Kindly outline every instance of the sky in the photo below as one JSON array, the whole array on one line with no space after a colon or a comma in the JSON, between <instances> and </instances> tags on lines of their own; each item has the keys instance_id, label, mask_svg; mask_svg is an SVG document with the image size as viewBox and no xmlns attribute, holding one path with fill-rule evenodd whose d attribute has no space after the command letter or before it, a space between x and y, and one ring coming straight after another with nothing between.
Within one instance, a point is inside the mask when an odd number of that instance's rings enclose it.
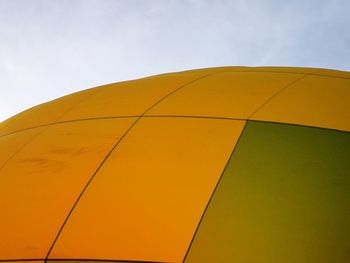
<instances>
[{"instance_id":1,"label":"sky","mask_svg":"<svg viewBox=\"0 0 350 263\"><path fill-rule=\"evenodd\" d=\"M38 104L81 90L104 84L134 79L157 74L199 68L226 66L290 66L326 68L350 71L350 0L292 0L288 1L274 0L0 0L0 121Z\"/></svg>"}]
</instances>

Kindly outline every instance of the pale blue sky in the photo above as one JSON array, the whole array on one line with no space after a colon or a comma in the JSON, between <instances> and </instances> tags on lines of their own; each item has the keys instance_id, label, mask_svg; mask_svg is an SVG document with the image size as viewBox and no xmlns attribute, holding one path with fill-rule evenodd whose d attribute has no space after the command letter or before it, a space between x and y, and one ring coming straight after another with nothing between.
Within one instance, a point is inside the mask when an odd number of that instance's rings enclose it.
<instances>
[{"instance_id":1,"label":"pale blue sky","mask_svg":"<svg viewBox=\"0 0 350 263\"><path fill-rule=\"evenodd\" d=\"M5 119L31 106L80 90L107 83L115 82L167 72L198 68L230 65L257 66L267 65L313 67L329 68L350 71L350 1L345 0L214 0L22 0L0 0L0 121Z\"/></svg>"}]
</instances>

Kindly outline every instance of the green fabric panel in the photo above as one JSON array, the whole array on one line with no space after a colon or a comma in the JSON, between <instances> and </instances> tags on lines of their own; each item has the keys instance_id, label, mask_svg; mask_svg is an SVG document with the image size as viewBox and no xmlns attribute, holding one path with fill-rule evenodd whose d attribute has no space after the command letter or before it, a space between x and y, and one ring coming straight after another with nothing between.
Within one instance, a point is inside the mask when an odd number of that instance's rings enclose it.
<instances>
[{"instance_id":1,"label":"green fabric panel","mask_svg":"<svg viewBox=\"0 0 350 263\"><path fill-rule=\"evenodd\" d=\"M213 262L266 263L281 262L316 263L329 262L346 263L350 262L350 133L300 126L259 122L248 122L205 213L184 262Z\"/></svg>"}]
</instances>

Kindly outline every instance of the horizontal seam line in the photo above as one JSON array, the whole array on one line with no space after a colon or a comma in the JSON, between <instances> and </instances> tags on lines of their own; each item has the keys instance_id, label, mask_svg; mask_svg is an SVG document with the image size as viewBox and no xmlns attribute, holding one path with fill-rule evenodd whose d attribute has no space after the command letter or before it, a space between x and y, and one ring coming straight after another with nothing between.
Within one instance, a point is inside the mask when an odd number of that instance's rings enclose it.
<instances>
[{"instance_id":1,"label":"horizontal seam line","mask_svg":"<svg viewBox=\"0 0 350 263\"><path fill-rule=\"evenodd\" d=\"M350 80L350 77L345 77L335 76L325 75L317 73L308 73L280 71L264 71L266 70L258 71L254 71L247 69L249 70L234 71L234 70L230 71L230 70L218 72L209 75L209 77L212 75L216 75L224 73L250 73L248 72L257 73L273 73L290 74L294 74L312 76L317 76L328 77L346 79ZM136 115L134 116L123 116L103 117L93 118L81 119L65 121L46 124L27 128L9 133L7 134L1 135L0 138L19 132L28 130L47 126L52 125L64 123L78 121L103 119L118 118L137 118L141 116L143 117L147 117L148 116ZM126 82L128 81L121 81L123 82L118 82L106 84L99 86L91 88L89 89L92 89L105 86L110 85ZM166 74L173 74L180 73L183 71L179 71L181 72L165 73ZM164 74L159 75L148 76L151 77L161 76ZM73 95L74 93L66 95L66 96ZM35 106L33 107L36 107L42 105L40 104ZM246 120L250 120L249 118L247 119L243 119ZM147 78L149 77L144 77ZM140 78L143 79L145 78ZM152 115L147 115L150 116Z\"/></svg>"},{"instance_id":2,"label":"horizontal seam line","mask_svg":"<svg viewBox=\"0 0 350 263\"><path fill-rule=\"evenodd\" d=\"M99 120L108 119L127 118L137 118L141 116L120 116L102 117L90 118L78 119L63 121L56 122L52 123L49 123L41 125L30 127L19 130L14 131L10 133L5 134L0 136L0 138L11 135L17 133L29 130L34 129L45 127L53 125L57 125L62 124L74 122L85 121Z\"/></svg>"},{"instance_id":3,"label":"horizontal seam line","mask_svg":"<svg viewBox=\"0 0 350 263\"><path fill-rule=\"evenodd\" d=\"M335 76L331 75L326 75L319 73L303 73L299 72L279 71L274 71L260 70L262 71L251 70L247 69L249 70L230 70L215 72L214 73L209 75L217 75L223 73L269 73L290 74L306 75L311 76L318 76L334 78L346 79L350 80L350 77ZM132 81L140 80L148 78L160 76L168 74L170 75L173 74L180 74L188 71L180 71L178 72L173 72L150 76L138 79L123 81L104 84L90 88L86 89L87 90L89 90L106 86L122 83ZM39 104L27 109L28 110L39 106L43 104L49 103L56 100L56 99L49 101ZM77 91L79 92L72 93L61 97L66 97L82 91ZM199 70L201 69L196 69ZM22 112L18 113L19 114Z\"/></svg>"},{"instance_id":4,"label":"horizontal seam line","mask_svg":"<svg viewBox=\"0 0 350 263\"><path fill-rule=\"evenodd\" d=\"M118 140L111 150L109 152L93 174L82 191L73 205L73 206L68 214L50 248L49 249L44 262L46 263L57 242L57 241L61 234L66 224L70 218L75 208L78 204L86 191L86 190L94 179L99 171L105 163L109 158L113 152L138 122L143 116L155 106L179 90L197 81L205 78L211 75L210 73L199 78L194 79L187 83L182 85L158 100L145 110L139 117L135 119L133 123L124 133Z\"/></svg>"},{"instance_id":5,"label":"horizontal seam line","mask_svg":"<svg viewBox=\"0 0 350 263\"><path fill-rule=\"evenodd\" d=\"M25 261L42 261L45 259L36 258L34 259L0 259L0 262L10 262Z\"/></svg>"},{"instance_id":6,"label":"horizontal seam line","mask_svg":"<svg viewBox=\"0 0 350 263\"><path fill-rule=\"evenodd\" d=\"M145 116L139 115L131 115L129 116L118 116L102 117L90 118L78 119L63 121L45 124L26 128L25 129L17 130L13 132L5 134L0 136L0 138L18 133L29 130L34 129L45 127L53 125L57 125L74 122L85 121L102 120L109 119L136 118L153 117L157 117L162 118L160 117L189 118L204 118L217 119L238 120L247 120L243 118L218 117L204 116L199 116L179 115L143 115Z\"/></svg>"},{"instance_id":7,"label":"horizontal seam line","mask_svg":"<svg viewBox=\"0 0 350 263\"><path fill-rule=\"evenodd\" d=\"M350 131L340 130L339 129L323 127L315 126L300 124L284 122L280 122L264 120L258 120L248 119L245 121L254 122L261 122L274 124L287 125L302 127L308 128L312 128L325 130L341 132L346 133L350 133Z\"/></svg>"},{"instance_id":8,"label":"horizontal seam line","mask_svg":"<svg viewBox=\"0 0 350 263\"><path fill-rule=\"evenodd\" d=\"M91 118L71 120L64 121L46 124L27 128L20 130L15 131L7 134L1 135L0 138L8 136L29 130L34 129L45 127L53 125L57 125L74 122L87 121L100 120L111 119L134 118L140 118L138 117L145 118L187 118L210 119L225 120L248 121L256 121L272 123L283 124L293 125L300 126L317 128L337 131L342 132L350 132L345 130L341 130L334 128L315 126L300 124L284 122L271 121L267 120L257 120L245 118L222 117L193 115L143 115L145 116L137 115L131 115L129 116L117 116L105 117Z\"/></svg>"},{"instance_id":9,"label":"horizontal seam line","mask_svg":"<svg viewBox=\"0 0 350 263\"><path fill-rule=\"evenodd\" d=\"M68 259L52 258L48 258L47 261L89 261L106 262L129 262L146 263L168 263L164 261L148 261L138 260L134 260L118 259L120 260L112 259L85 259L80 258L76 259L72 258Z\"/></svg>"},{"instance_id":10,"label":"horizontal seam line","mask_svg":"<svg viewBox=\"0 0 350 263\"><path fill-rule=\"evenodd\" d=\"M132 260L119 259L118 260L114 259L107 259L81 258L49 258L51 259L47 259L47 261L85 261L106 262L128 262L147 263L167 263L163 261L152 261ZM0 259L0 262L10 262L29 261L44 261L45 259L36 258L34 259Z\"/></svg>"}]
</instances>

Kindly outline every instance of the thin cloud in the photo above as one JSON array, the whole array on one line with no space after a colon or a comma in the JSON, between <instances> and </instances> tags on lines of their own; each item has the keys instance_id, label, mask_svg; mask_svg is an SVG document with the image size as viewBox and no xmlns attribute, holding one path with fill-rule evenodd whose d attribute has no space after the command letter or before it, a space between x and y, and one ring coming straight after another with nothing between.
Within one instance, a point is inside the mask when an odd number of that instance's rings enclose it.
<instances>
[{"instance_id":1,"label":"thin cloud","mask_svg":"<svg viewBox=\"0 0 350 263\"><path fill-rule=\"evenodd\" d=\"M162 0L154 1L132 0L128 1L108 0L84 0L78 1L56 0L1 0L0 8L0 121L34 105L83 89L102 84L136 78L159 73L196 68L229 65L241 65L250 66L269 65L321 67L345 70L350 70L350 40L349 19L350 4L347 0L321 1L291 1L287 3L276 0L265 1L261 0L240 1L224 0L211 1L187 0Z\"/></svg>"}]
</instances>

